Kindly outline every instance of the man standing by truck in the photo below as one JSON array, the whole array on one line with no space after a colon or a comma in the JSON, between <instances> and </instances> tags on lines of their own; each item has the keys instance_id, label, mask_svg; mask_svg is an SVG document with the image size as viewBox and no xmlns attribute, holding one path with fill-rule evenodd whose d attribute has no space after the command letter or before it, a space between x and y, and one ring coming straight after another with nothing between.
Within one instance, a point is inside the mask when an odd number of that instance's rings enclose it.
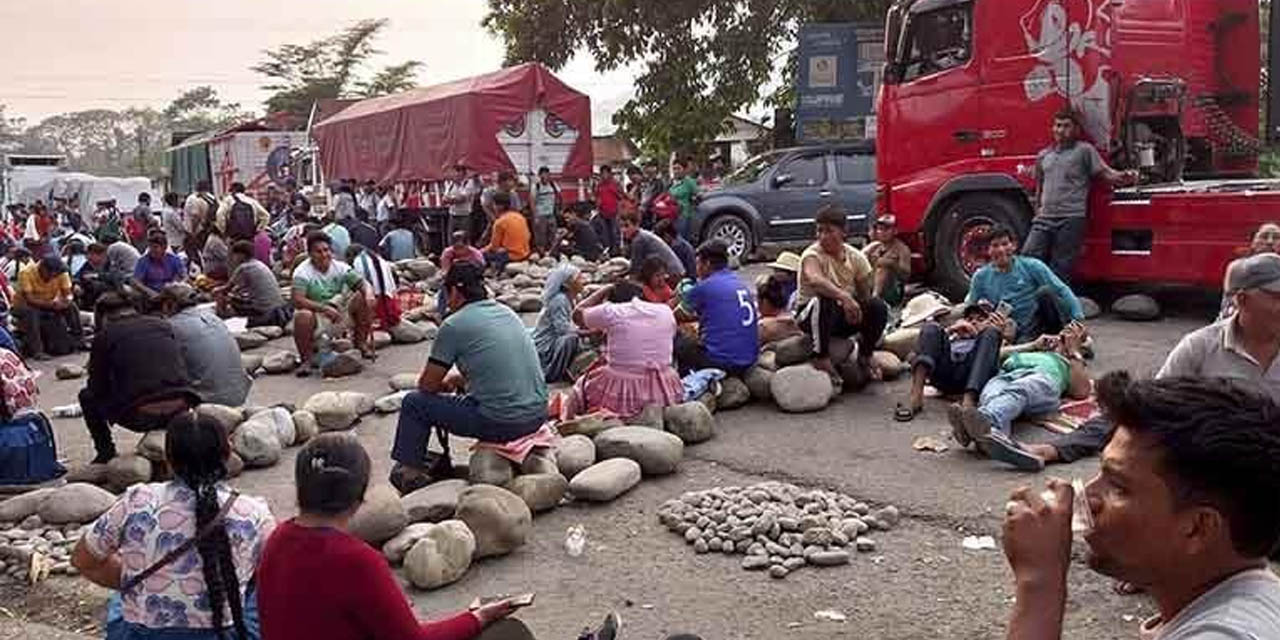
<instances>
[{"instance_id":1,"label":"man standing by truck","mask_svg":"<svg viewBox=\"0 0 1280 640\"><path fill-rule=\"evenodd\" d=\"M1086 212L1092 178L1099 177L1113 185L1129 185L1137 183L1138 171L1117 171L1108 165L1093 145L1078 138L1080 128L1078 115L1069 108L1055 114L1053 124L1053 144L1038 154L1035 166L1036 190L1036 214L1021 253L1044 261L1064 282L1069 282L1072 269L1082 247L1087 224Z\"/></svg>"}]
</instances>

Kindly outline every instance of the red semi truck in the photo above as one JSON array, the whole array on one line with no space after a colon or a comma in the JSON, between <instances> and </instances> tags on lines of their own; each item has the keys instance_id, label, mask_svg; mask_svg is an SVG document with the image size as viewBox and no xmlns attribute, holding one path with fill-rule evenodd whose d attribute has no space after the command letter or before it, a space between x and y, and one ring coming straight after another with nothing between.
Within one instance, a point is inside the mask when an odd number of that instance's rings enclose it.
<instances>
[{"instance_id":1,"label":"red semi truck","mask_svg":"<svg viewBox=\"0 0 1280 640\"><path fill-rule=\"evenodd\" d=\"M1224 267L1260 223L1280 218L1280 181L1258 180L1261 32L1258 0L900 0L889 11L886 39L886 65L877 114L877 210L894 215L917 249L933 283L955 295L965 291L969 275L985 260L980 234L994 223L1008 224L1024 238L1033 214L1035 155L1050 143L1053 114L1068 105L1082 115L1084 134L1115 167L1141 170L1140 185L1114 190L1098 182L1091 191L1088 232L1075 275L1077 280L1221 287Z\"/></svg>"}]
</instances>

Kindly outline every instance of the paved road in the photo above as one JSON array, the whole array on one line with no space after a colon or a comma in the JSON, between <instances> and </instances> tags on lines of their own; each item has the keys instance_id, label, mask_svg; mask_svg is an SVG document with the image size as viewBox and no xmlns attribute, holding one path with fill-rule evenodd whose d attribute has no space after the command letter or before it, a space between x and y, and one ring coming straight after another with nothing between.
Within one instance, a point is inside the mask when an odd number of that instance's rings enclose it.
<instances>
[{"instance_id":1,"label":"paved road","mask_svg":"<svg viewBox=\"0 0 1280 640\"><path fill-rule=\"evenodd\" d=\"M941 454L919 453L910 448L915 436L948 432L941 403L931 402L925 414L907 426L892 422L893 402L906 392L905 379L845 396L822 413L795 416L761 405L717 414L718 436L691 449L679 475L648 482L607 507L568 506L536 519L532 541L512 556L479 562L460 582L435 592L411 594L421 615L441 614L465 605L475 595L537 591L537 604L522 616L542 638L568 638L612 609L620 610L625 622L624 638L657 639L676 631L694 631L708 638L829 638L837 634L877 638L989 638L1001 634L1012 597L1007 569L1000 551L966 551L959 546L963 535L999 535L999 511L1012 488L1040 478L1020 474L954 449ZM663 501L688 490L753 483L773 478L838 490L874 504L897 504L906 514L899 529L877 535L878 552L858 556L851 566L821 570L805 569L780 582L738 569L738 557L698 556L658 524L654 509ZM1067 638L1134 638L1137 620L1152 612L1143 599L1112 596L1108 581L1090 573L1077 555L1067 616ZM1187 317L1141 325L1102 320L1093 325L1099 352L1095 370L1125 368L1149 374L1181 335L1201 324L1201 318ZM251 403L301 402L320 390L349 389L382 394L390 375L418 370L426 358L426 347L390 347L362 376L335 382L279 377L261 377L254 386ZM236 482L243 491L266 496L279 517L295 514L291 477L295 448L275 468L247 473ZM361 422L356 431L373 456L376 477L385 478L395 418L377 417ZM55 426L62 454L76 464L91 458L91 447L80 420L57 420ZM53 363L43 365L42 400L46 407L72 402L80 382L53 380ZM585 526L589 548L583 557L569 558L562 549L564 531L574 523ZM1052 469L1058 476L1087 478L1097 470L1095 460ZM849 617L843 624L815 620L814 611L835 608ZM132 445L135 435L120 435L121 450ZM292 348L282 339L261 350Z\"/></svg>"}]
</instances>

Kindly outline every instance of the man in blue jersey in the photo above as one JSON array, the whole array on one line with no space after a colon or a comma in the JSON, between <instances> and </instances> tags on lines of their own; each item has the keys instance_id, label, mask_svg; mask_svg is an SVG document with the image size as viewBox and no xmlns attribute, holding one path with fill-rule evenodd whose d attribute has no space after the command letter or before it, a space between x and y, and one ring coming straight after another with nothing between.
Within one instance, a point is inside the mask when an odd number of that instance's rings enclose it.
<instances>
[{"instance_id":1,"label":"man in blue jersey","mask_svg":"<svg viewBox=\"0 0 1280 640\"><path fill-rule=\"evenodd\" d=\"M757 323L758 313L753 292L728 266L728 247L722 240L710 240L697 249L695 263L699 283L684 293L676 317L682 321L696 320L699 324L699 339L677 334L675 352L678 368L682 375L692 371L711 368L722 370L731 375L740 375L758 360L759 347Z\"/></svg>"}]
</instances>

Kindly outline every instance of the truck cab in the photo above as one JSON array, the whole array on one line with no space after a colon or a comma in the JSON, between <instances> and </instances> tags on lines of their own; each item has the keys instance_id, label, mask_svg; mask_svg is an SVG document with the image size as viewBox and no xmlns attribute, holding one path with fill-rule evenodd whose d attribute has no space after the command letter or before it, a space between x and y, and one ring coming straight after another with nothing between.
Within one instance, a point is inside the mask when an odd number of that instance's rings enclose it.
<instances>
[{"instance_id":1,"label":"truck cab","mask_svg":"<svg viewBox=\"0 0 1280 640\"><path fill-rule=\"evenodd\" d=\"M878 209L895 214L903 231L911 233L922 263L935 283L954 294L966 289L968 276L986 260L980 234L994 223L1008 225L1024 238L1033 213L1034 169L1037 153L1050 144L1052 115L1068 105L1081 116L1084 136L1113 167L1140 169L1142 185L1118 192L1096 183L1090 198L1090 226L1078 273L1083 279L1182 282L1207 280L1120 258L1153 253L1160 242L1207 242L1187 235L1198 222L1186 219L1187 203L1168 203L1171 196L1232 190L1223 180L1250 180L1257 170L1259 107L1259 12L1256 0L899 0L890 10L886 32L886 67L878 107L877 140ZM1232 207L1225 211L1232 224L1203 220L1218 232L1246 236L1255 219ZM1195 253L1220 282L1218 259L1224 249L1205 247ZM1250 191L1271 191L1276 185L1251 181ZM1222 198L1201 202L1192 209L1228 203ZM1212 242L1230 243L1225 235Z\"/></svg>"}]
</instances>

